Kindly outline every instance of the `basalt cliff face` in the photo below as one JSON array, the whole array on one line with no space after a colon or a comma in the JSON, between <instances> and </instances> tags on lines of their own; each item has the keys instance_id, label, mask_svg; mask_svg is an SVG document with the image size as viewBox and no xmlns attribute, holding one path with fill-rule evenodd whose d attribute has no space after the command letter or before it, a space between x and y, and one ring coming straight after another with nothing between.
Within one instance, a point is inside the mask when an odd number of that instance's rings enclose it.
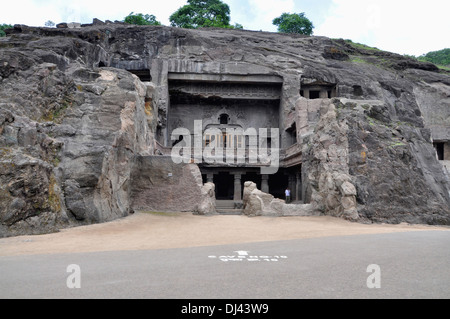
<instances>
[{"instance_id":1,"label":"basalt cliff face","mask_svg":"<svg viewBox=\"0 0 450 319\"><path fill-rule=\"evenodd\" d=\"M440 140L450 140L450 75L430 64L382 51L359 48L341 40L238 30L211 29L189 30L161 26L149 27L97 22L80 28L34 28L16 24L0 42L0 236L45 233L67 227L108 221L127 216L134 211L133 199L141 196L139 184L167 178L161 164L139 175L140 163L157 163L143 158L157 155L170 108L170 96L167 88L168 74L187 74L247 76L252 75L276 76L283 79L280 110L282 133L295 122L297 141L302 151L303 200L313 206L316 212L363 222L450 224L450 188L447 173L437 159L432 139L436 133ZM204 192L200 174L193 165L185 169L186 187L192 186L194 202L184 205L192 211L201 210L202 200L212 197ZM301 95L302 85L313 83L334 83L337 93L322 99L310 100ZM171 189L166 187L165 197Z\"/></svg>"}]
</instances>

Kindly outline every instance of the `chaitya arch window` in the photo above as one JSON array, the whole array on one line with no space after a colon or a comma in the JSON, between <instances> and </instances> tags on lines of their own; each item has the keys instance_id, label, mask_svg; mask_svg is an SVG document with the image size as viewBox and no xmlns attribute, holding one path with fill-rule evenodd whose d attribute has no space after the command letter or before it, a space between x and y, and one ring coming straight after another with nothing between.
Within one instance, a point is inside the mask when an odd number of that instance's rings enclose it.
<instances>
[{"instance_id":1,"label":"chaitya arch window","mask_svg":"<svg viewBox=\"0 0 450 319\"><path fill-rule=\"evenodd\" d=\"M229 124L230 118L227 114L221 114L219 117L219 124Z\"/></svg>"}]
</instances>

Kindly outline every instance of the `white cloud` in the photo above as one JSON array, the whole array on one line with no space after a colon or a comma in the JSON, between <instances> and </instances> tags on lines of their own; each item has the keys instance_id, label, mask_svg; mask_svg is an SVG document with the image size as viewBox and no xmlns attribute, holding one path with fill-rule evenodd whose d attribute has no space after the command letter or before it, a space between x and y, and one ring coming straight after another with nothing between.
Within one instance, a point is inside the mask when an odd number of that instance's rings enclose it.
<instances>
[{"instance_id":1,"label":"white cloud","mask_svg":"<svg viewBox=\"0 0 450 319\"><path fill-rule=\"evenodd\" d=\"M188 2L185 0L167 0L163 1L151 0L128 0L121 2L116 2L105 0L79 0L73 1L51 0L17 0L4 3L0 12L0 23L19 24L25 24L31 26L43 26L47 20L51 20L56 23L63 22L72 22L91 23L93 18L97 18L101 20L122 20L131 12L155 15L159 21L166 25L169 25L169 16L179 8Z\"/></svg>"},{"instance_id":2,"label":"white cloud","mask_svg":"<svg viewBox=\"0 0 450 319\"><path fill-rule=\"evenodd\" d=\"M187 3L187 0L128 0L121 2L112 2L108 0L75 0L71 1L53 0L18 0L9 1L3 5L0 14L0 23L25 24L32 26L41 26L49 19L56 23L63 22L73 22L90 23L94 17L103 20L122 20L131 12L155 15L157 19L165 25L170 25L169 18L171 14ZM281 0L277 1L265 0L222 0L230 6L232 23L242 23L246 29L255 30L276 31L276 27L272 25L272 20L284 12L291 12L294 8L294 0Z\"/></svg>"},{"instance_id":3,"label":"white cloud","mask_svg":"<svg viewBox=\"0 0 450 319\"><path fill-rule=\"evenodd\" d=\"M366 12L368 8L367 4L362 1L357 1L353 4L348 4L349 1L341 0L334 0L332 6L329 8L328 15L324 23L316 27L315 34L318 35L324 35L335 38L341 38L341 37L354 39L358 39L367 35L368 32L366 14L361 14Z\"/></svg>"},{"instance_id":4,"label":"white cloud","mask_svg":"<svg viewBox=\"0 0 450 319\"><path fill-rule=\"evenodd\" d=\"M294 10L295 5L293 0L281 0L277 1L265 0L248 0L248 7L251 12L248 12L246 16L244 16L244 20L240 23L244 25L245 28L251 30L276 31L276 27L272 23L273 19L279 16L285 12L290 12ZM232 10L232 15L234 14Z\"/></svg>"},{"instance_id":5,"label":"white cloud","mask_svg":"<svg viewBox=\"0 0 450 319\"><path fill-rule=\"evenodd\" d=\"M15 24L24 24L32 26L42 26L48 20L56 20L61 18L60 8L46 4L40 5L37 4L37 1L29 0L22 0L20 1L9 1L2 4L2 9L0 13L0 23Z\"/></svg>"},{"instance_id":6,"label":"white cloud","mask_svg":"<svg viewBox=\"0 0 450 319\"><path fill-rule=\"evenodd\" d=\"M79 18L85 23L91 22L93 18L97 18L101 20L123 20L128 14L132 12L136 13L151 14L155 15L157 19L165 25L169 25L169 16L179 8L188 2L185 0L168 0L164 1L146 0L127 0L123 2L113 2L106 0L95 1L89 0L76 0L78 1L69 2L68 9L80 14Z\"/></svg>"},{"instance_id":7,"label":"white cloud","mask_svg":"<svg viewBox=\"0 0 450 319\"><path fill-rule=\"evenodd\" d=\"M419 55L434 50L439 50L450 46L450 38L447 34L450 30L450 22L444 2L437 0L429 0L420 4L416 1L403 1L381 0L375 1L333 0L333 4L328 11L328 16L323 23L316 28L315 34L336 38L350 39L354 41L377 47L381 49L402 54L408 54Z\"/></svg>"},{"instance_id":8,"label":"white cloud","mask_svg":"<svg viewBox=\"0 0 450 319\"><path fill-rule=\"evenodd\" d=\"M418 55L432 51L450 47L450 20L448 16L450 5L441 0L429 0L422 2L407 0L371 0L367 1L353 0L277 0L222 0L231 7L232 23L241 23L246 29L253 30L276 31L276 27L272 24L273 19L285 12L306 12L307 18L317 17L319 21L315 26L314 34L337 38L349 39L392 52ZM94 17L103 20L123 20L130 12L152 14L165 25L169 25L169 16L179 8L187 3L187 0L129 0L118 2L103 0L74 0L70 1L56 0L16 0L3 2L0 14L0 23L25 24L32 26L43 26L48 19L56 23L63 22L75 22L90 23Z\"/></svg>"}]
</instances>

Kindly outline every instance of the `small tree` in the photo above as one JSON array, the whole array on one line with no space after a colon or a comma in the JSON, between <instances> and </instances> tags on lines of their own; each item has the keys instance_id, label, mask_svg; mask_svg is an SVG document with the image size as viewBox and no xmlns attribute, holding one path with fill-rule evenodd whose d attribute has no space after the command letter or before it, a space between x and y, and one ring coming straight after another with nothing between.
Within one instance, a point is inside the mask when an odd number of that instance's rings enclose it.
<instances>
[{"instance_id":1,"label":"small tree","mask_svg":"<svg viewBox=\"0 0 450 319\"><path fill-rule=\"evenodd\" d=\"M155 16L153 15L145 14L145 15L141 13L134 14L134 12L131 12L124 20L125 23L137 25L160 25L162 24L158 21L157 21Z\"/></svg>"},{"instance_id":2,"label":"small tree","mask_svg":"<svg viewBox=\"0 0 450 319\"><path fill-rule=\"evenodd\" d=\"M53 21L49 20L46 22L45 21L45 26L48 27L54 27L55 25L55 23Z\"/></svg>"},{"instance_id":3,"label":"small tree","mask_svg":"<svg viewBox=\"0 0 450 319\"><path fill-rule=\"evenodd\" d=\"M8 24L0 24L0 37L5 37L6 35L7 34L3 31L6 29L13 28L13 26Z\"/></svg>"},{"instance_id":4,"label":"small tree","mask_svg":"<svg viewBox=\"0 0 450 319\"><path fill-rule=\"evenodd\" d=\"M194 29L201 27L209 27L232 28L234 27L230 25L230 9L228 5L219 0L187 0L188 4L182 7L172 14L169 19L172 26L177 27Z\"/></svg>"},{"instance_id":5,"label":"small tree","mask_svg":"<svg viewBox=\"0 0 450 319\"><path fill-rule=\"evenodd\" d=\"M243 30L244 29L243 25L242 25L238 23L234 23L236 24L232 27L235 29L238 29Z\"/></svg>"},{"instance_id":6,"label":"small tree","mask_svg":"<svg viewBox=\"0 0 450 319\"><path fill-rule=\"evenodd\" d=\"M287 33L294 33L308 35L312 35L314 27L312 22L307 18L306 18L304 13L296 14L284 13L279 17L274 19L273 22L274 25L278 26L278 32Z\"/></svg>"}]
</instances>

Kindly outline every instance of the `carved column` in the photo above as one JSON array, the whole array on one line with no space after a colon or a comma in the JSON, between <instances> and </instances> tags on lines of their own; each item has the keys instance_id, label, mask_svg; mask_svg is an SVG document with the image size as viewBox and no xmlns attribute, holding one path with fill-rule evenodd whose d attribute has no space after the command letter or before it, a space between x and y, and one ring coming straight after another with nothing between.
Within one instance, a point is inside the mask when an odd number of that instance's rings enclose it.
<instances>
[{"instance_id":1,"label":"carved column","mask_svg":"<svg viewBox=\"0 0 450 319\"><path fill-rule=\"evenodd\" d=\"M301 192L302 188L301 174L299 173L297 173L296 176L296 185L295 200L299 201L302 200L302 196Z\"/></svg>"},{"instance_id":2,"label":"carved column","mask_svg":"<svg viewBox=\"0 0 450 319\"><path fill-rule=\"evenodd\" d=\"M212 173L208 173L207 176L207 183L214 183L214 174Z\"/></svg>"},{"instance_id":3,"label":"carved column","mask_svg":"<svg viewBox=\"0 0 450 319\"><path fill-rule=\"evenodd\" d=\"M261 176L261 191L265 193L269 193L269 185L268 183L269 175L265 174Z\"/></svg>"},{"instance_id":4,"label":"carved column","mask_svg":"<svg viewBox=\"0 0 450 319\"><path fill-rule=\"evenodd\" d=\"M322 98L328 98L328 91L326 89L322 89L320 92L320 93L319 97Z\"/></svg>"},{"instance_id":5,"label":"carved column","mask_svg":"<svg viewBox=\"0 0 450 319\"><path fill-rule=\"evenodd\" d=\"M292 175L289 175L289 182L288 184L291 192L291 201L295 200L296 188L296 177Z\"/></svg>"},{"instance_id":6,"label":"carved column","mask_svg":"<svg viewBox=\"0 0 450 319\"><path fill-rule=\"evenodd\" d=\"M242 199L242 193L241 178L241 174L234 174L234 201L241 201Z\"/></svg>"},{"instance_id":7,"label":"carved column","mask_svg":"<svg viewBox=\"0 0 450 319\"><path fill-rule=\"evenodd\" d=\"M304 97L307 99L311 98L310 97L310 94L309 89L303 89L304 93Z\"/></svg>"}]
</instances>

